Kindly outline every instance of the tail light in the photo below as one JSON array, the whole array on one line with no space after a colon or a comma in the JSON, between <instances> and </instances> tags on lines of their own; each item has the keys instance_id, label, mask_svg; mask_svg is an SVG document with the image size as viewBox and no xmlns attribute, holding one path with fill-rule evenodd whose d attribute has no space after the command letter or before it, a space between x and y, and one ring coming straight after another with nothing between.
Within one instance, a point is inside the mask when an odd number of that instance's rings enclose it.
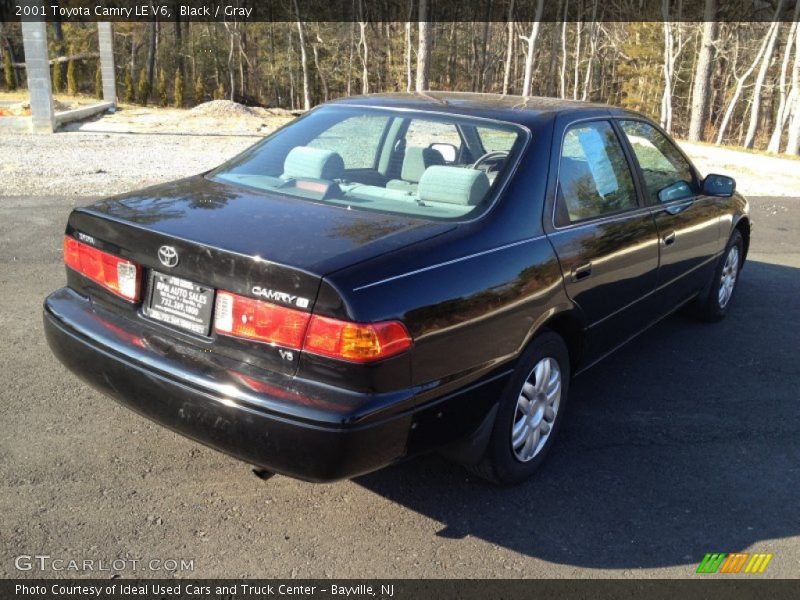
<instances>
[{"instance_id":1,"label":"tail light","mask_svg":"<svg viewBox=\"0 0 800 600\"><path fill-rule=\"evenodd\" d=\"M215 314L215 331L225 335L277 345L345 361L365 363L393 356L408 349L413 342L402 323L394 321L365 324L354 323L320 316L313 316L308 313L241 296L221 290L217 295Z\"/></svg>"},{"instance_id":2,"label":"tail light","mask_svg":"<svg viewBox=\"0 0 800 600\"><path fill-rule=\"evenodd\" d=\"M355 362L368 362L390 357L406 350L411 346L412 341L406 329L401 323L394 321L366 324L353 323L319 316L312 316L305 339L304 350L318 355Z\"/></svg>"},{"instance_id":3,"label":"tail light","mask_svg":"<svg viewBox=\"0 0 800 600\"><path fill-rule=\"evenodd\" d=\"M298 350L302 347L303 339L310 316L308 313L240 296L221 290L217 295L215 315L215 330L220 333L231 335L236 337L274 344Z\"/></svg>"},{"instance_id":4,"label":"tail light","mask_svg":"<svg viewBox=\"0 0 800 600\"><path fill-rule=\"evenodd\" d=\"M64 261L67 266L90 279L104 288L125 299L133 302L138 301L140 294L141 267L137 264L128 260L107 253L81 242L70 236L64 236Z\"/></svg>"}]
</instances>

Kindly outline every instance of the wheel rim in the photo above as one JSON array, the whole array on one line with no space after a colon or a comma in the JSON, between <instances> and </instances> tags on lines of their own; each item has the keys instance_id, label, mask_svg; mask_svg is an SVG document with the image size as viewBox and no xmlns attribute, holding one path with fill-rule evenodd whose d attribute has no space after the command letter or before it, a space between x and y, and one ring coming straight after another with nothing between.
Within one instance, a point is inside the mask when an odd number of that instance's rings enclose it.
<instances>
[{"instance_id":1,"label":"wheel rim","mask_svg":"<svg viewBox=\"0 0 800 600\"><path fill-rule=\"evenodd\" d=\"M725 308L732 297L738 273L739 265L739 252L738 247L733 246L729 251L723 266L718 293L718 300L720 308Z\"/></svg>"},{"instance_id":2,"label":"wheel rim","mask_svg":"<svg viewBox=\"0 0 800 600\"><path fill-rule=\"evenodd\" d=\"M511 432L511 444L515 457L522 462L528 462L538 455L544 447L551 434L560 404L562 384L561 372L557 360L547 357L537 362L525 382L518 397Z\"/></svg>"}]
</instances>

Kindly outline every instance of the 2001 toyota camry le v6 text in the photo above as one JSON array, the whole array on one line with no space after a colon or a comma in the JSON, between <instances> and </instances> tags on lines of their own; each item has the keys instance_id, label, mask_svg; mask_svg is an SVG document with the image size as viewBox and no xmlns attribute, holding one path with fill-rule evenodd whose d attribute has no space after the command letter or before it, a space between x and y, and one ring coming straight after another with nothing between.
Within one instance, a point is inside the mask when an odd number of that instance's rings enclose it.
<instances>
[{"instance_id":1,"label":"2001 toyota camry le v6 text","mask_svg":"<svg viewBox=\"0 0 800 600\"><path fill-rule=\"evenodd\" d=\"M727 313L751 239L748 206L729 177L701 174L662 130L638 114L605 106L534 98L433 92L352 98L320 106L211 172L111 198L71 212L63 241L68 285L46 298L43 320L51 349L66 366L95 387L156 422L263 469L317 482L356 476L430 449L443 449L482 476L504 484L528 478L545 457L563 420L570 378L684 304L709 321Z\"/></svg>"}]
</instances>

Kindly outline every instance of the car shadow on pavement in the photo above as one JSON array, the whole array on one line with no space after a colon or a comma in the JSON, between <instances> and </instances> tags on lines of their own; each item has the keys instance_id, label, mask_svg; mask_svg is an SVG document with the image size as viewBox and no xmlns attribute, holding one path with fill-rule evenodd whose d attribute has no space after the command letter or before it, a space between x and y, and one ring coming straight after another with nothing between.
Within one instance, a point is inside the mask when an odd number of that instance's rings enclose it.
<instances>
[{"instance_id":1,"label":"car shadow on pavement","mask_svg":"<svg viewBox=\"0 0 800 600\"><path fill-rule=\"evenodd\" d=\"M449 538L475 537L538 559L583 567L616 569L689 565L692 571L707 552L735 552L762 541L800 534L797 510L800 499L800 362L797 355L800 336L800 269L761 262L747 262L727 319L717 324L702 324L680 314L665 320L573 382L568 419L550 457L532 480L513 488L494 488L435 455L411 461L356 479L357 484L444 524L438 535Z\"/></svg>"}]
</instances>

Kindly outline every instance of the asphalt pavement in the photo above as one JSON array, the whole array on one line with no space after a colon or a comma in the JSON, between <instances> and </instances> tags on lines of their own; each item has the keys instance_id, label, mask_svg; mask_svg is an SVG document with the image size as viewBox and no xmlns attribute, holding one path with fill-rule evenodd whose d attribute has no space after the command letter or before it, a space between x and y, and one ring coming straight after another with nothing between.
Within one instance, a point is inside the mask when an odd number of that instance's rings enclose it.
<instances>
[{"instance_id":1,"label":"asphalt pavement","mask_svg":"<svg viewBox=\"0 0 800 600\"><path fill-rule=\"evenodd\" d=\"M763 577L800 577L800 198L751 198L755 225L751 251L727 320L710 326L681 315L670 317L573 382L567 423L547 463L533 480L510 490L490 486L433 454L349 481L317 486L278 476L265 482L254 477L247 466L157 426L88 388L66 371L48 351L41 325L41 304L46 294L64 284L60 244L69 208L87 198L9 197L0 200L0 325L2 329L0 411L0 577L87 576L75 571L24 570L27 555L91 562L96 569L116 563L122 576L263 577L692 577L705 552L766 552L775 554ZM114 570L94 573L109 578Z\"/></svg>"}]
</instances>

